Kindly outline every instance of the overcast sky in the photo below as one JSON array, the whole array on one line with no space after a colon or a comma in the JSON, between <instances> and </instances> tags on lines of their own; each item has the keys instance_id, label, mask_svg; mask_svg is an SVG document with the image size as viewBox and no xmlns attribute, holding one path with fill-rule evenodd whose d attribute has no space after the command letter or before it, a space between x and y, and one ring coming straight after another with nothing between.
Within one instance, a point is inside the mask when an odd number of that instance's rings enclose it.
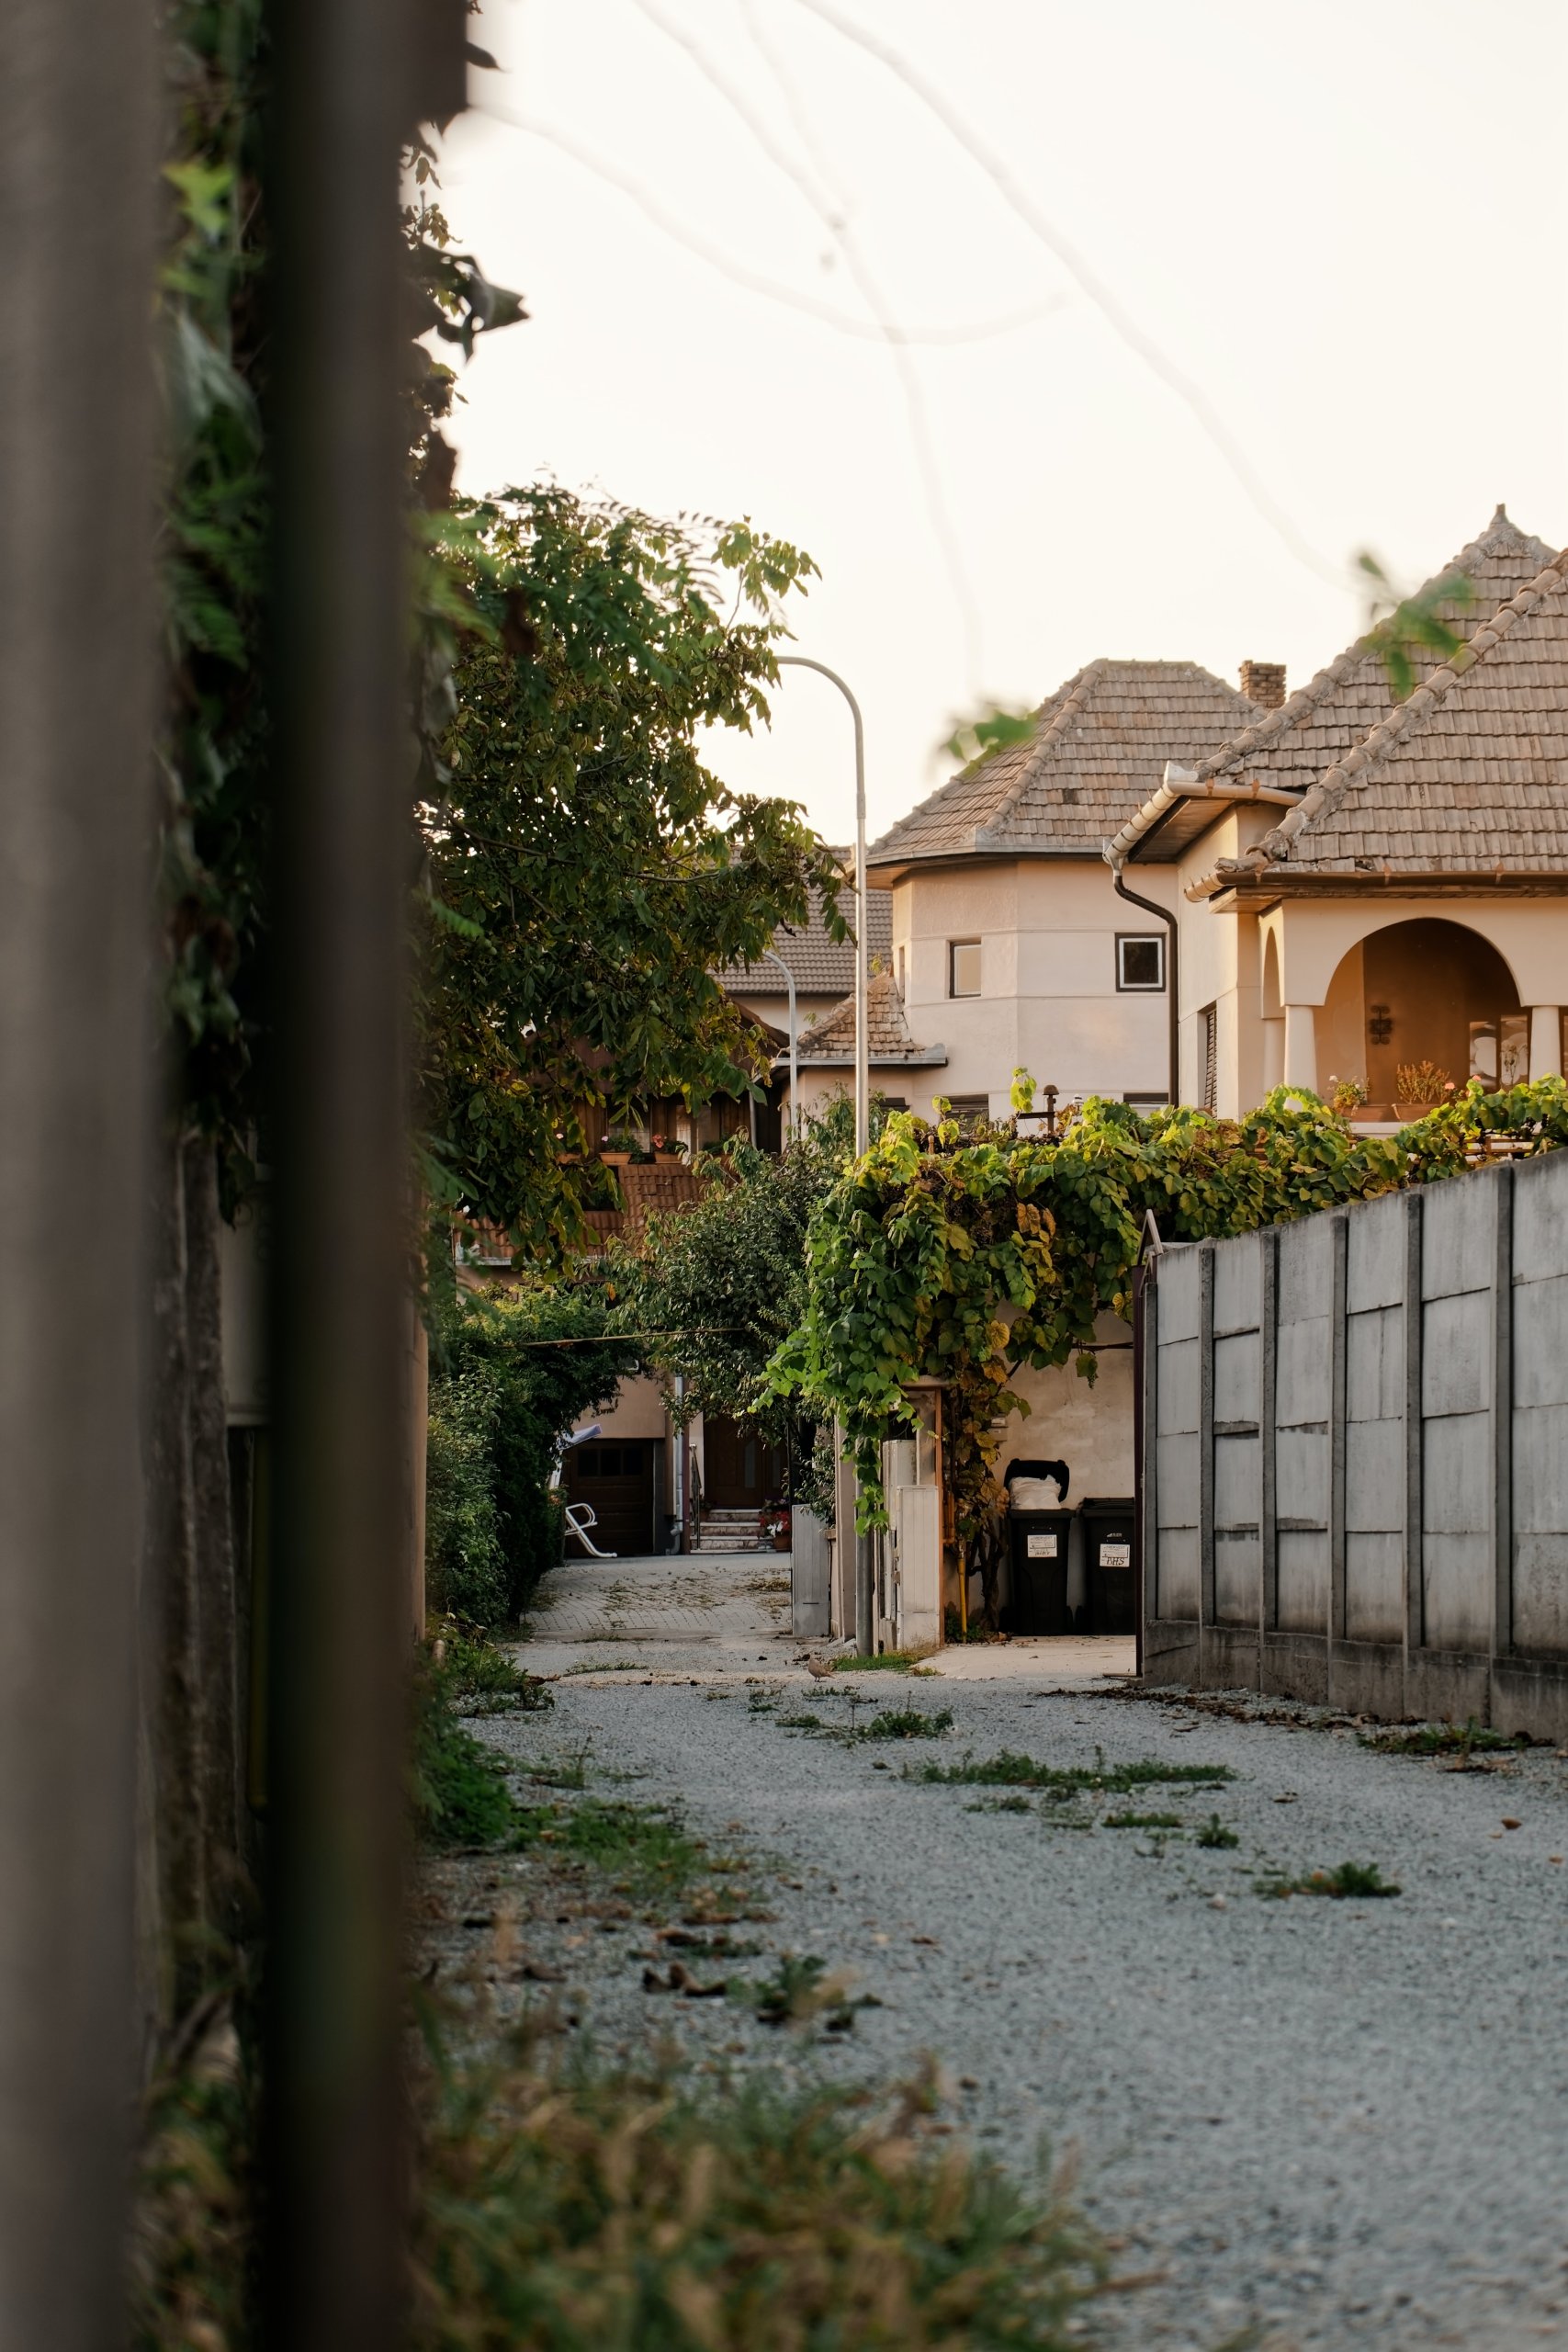
<instances>
[{"instance_id":1,"label":"overcast sky","mask_svg":"<svg viewBox=\"0 0 1568 2352\"><path fill-rule=\"evenodd\" d=\"M742 515L808 548L824 574L794 618L799 647L843 671L864 706L873 833L942 781L941 739L981 695L1032 704L1096 654L1196 660L1232 680L1241 659L1283 660L1298 684L1364 623L1352 559L1368 546L1409 586L1483 527L1497 502L1554 547L1568 539L1563 313L1568 183L1561 163L1568 6L1544 0L1484 11L1469 0L489 0L474 32L505 70L474 76L475 109L448 136L443 193L455 232L493 278L523 290L532 316L480 350L465 378L459 481L476 492L546 475L659 512ZM735 785L798 798L829 838L849 839L852 796L847 718L827 683L795 673L778 693L771 734L712 745L713 764ZM887 345L884 325L968 338ZM876 58L844 35L848 24L893 54Z\"/></svg>"}]
</instances>

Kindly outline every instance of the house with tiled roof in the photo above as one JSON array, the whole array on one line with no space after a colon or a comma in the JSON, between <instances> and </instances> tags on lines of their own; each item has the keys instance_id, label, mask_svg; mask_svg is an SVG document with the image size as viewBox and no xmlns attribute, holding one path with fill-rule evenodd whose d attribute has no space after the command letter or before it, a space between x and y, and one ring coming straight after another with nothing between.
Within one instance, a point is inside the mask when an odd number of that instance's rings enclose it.
<instances>
[{"instance_id":1,"label":"house with tiled roof","mask_svg":"<svg viewBox=\"0 0 1568 2352\"><path fill-rule=\"evenodd\" d=\"M820 893L813 890L808 922L803 926L781 926L771 940L772 956L755 961L725 965L715 975L730 996L777 1032L787 1033L788 983L783 965L795 983L797 1023L801 1031L836 1007L852 992L854 969L853 889L843 893L840 909L851 924L851 935L834 941L824 920ZM891 948L891 909L886 898L876 896L869 903L867 924L868 956L873 970L889 963ZM847 866L852 853L842 850L832 853Z\"/></svg>"},{"instance_id":2,"label":"house with tiled roof","mask_svg":"<svg viewBox=\"0 0 1568 2352\"><path fill-rule=\"evenodd\" d=\"M1464 574L1474 593L1438 606L1465 643L1452 658L1424 654L1409 698L1396 704L1378 645L1362 639L1296 694L1216 752L1180 760L1108 844L1125 887L1171 893L1183 1096L1235 1114L1282 1081L1326 1091L1332 1079L1355 1079L1370 1094L1369 1114L1393 1120L1409 1088L1399 1074L1425 1062L1447 1078L1501 1083L1562 1069L1562 1007L1568 1006L1568 599L1562 562L1498 510L1490 526L1437 577Z\"/></svg>"},{"instance_id":3,"label":"house with tiled roof","mask_svg":"<svg viewBox=\"0 0 1568 2352\"><path fill-rule=\"evenodd\" d=\"M1157 788L1168 762L1211 757L1261 715L1258 702L1190 662L1100 659L1076 673L1041 705L1027 739L963 770L871 846L867 865L872 889L891 900L891 967L913 1035L942 1043L946 1057L938 1082L922 1091L949 1097L956 1108L1006 1117L1013 1069L1021 1066L1069 1098L1100 1091L1156 1103L1168 1099L1167 914L1174 901L1174 876L1154 885L1157 906L1138 903L1119 888L1101 854L1105 839Z\"/></svg>"}]
</instances>

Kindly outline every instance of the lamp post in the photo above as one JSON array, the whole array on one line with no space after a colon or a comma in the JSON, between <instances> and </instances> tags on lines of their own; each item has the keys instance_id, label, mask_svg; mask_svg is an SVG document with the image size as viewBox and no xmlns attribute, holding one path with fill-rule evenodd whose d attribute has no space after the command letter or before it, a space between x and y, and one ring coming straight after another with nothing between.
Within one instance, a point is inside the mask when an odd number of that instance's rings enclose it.
<instances>
[{"instance_id":1,"label":"lamp post","mask_svg":"<svg viewBox=\"0 0 1568 2352\"><path fill-rule=\"evenodd\" d=\"M845 680L829 666L808 657L780 654L775 657L779 666L801 666L814 671L829 679L841 693L852 715L854 734L856 830L854 857L854 884L856 899L854 989L855 1024L854 1071L855 1149L858 1158L867 1150L869 1142L869 1095L867 1018L866 817L863 717L857 700ZM792 1074L792 1128L794 1123Z\"/></svg>"},{"instance_id":2,"label":"lamp post","mask_svg":"<svg viewBox=\"0 0 1568 2352\"><path fill-rule=\"evenodd\" d=\"M840 691L852 715L854 736L856 832L855 836L854 1092L855 1150L857 1158L864 1154L869 1145L869 1076L868 1071L866 820L863 717L857 700L845 680L829 666L808 657L779 654L775 658L780 666L797 666L813 670L829 679ZM872 1540L857 1531L855 1542L855 1633L857 1650L863 1657L874 1656ZM792 1073L792 1128L795 1118Z\"/></svg>"}]
</instances>

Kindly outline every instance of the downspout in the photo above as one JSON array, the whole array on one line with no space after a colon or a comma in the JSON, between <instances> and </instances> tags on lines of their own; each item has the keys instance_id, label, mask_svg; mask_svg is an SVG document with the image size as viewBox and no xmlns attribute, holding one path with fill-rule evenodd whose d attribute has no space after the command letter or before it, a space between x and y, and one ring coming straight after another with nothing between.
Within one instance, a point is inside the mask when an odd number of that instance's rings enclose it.
<instances>
[{"instance_id":1,"label":"downspout","mask_svg":"<svg viewBox=\"0 0 1568 2352\"><path fill-rule=\"evenodd\" d=\"M1166 970L1168 1031L1168 1101L1173 1109L1179 1102L1179 1033L1178 935L1176 912L1137 895L1125 886L1122 878L1125 853L1118 853L1112 842L1103 843L1103 855L1111 871L1114 891L1125 901L1166 923L1168 934Z\"/></svg>"}]
</instances>

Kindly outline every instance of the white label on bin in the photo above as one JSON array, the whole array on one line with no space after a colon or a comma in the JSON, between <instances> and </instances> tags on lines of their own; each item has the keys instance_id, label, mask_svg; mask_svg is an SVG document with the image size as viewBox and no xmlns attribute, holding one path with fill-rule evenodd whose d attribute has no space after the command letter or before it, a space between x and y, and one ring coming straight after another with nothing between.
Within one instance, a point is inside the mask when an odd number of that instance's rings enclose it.
<instances>
[{"instance_id":1,"label":"white label on bin","mask_svg":"<svg viewBox=\"0 0 1568 2352\"><path fill-rule=\"evenodd\" d=\"M1110 1542L1101 1544L1100 1550L1100 1565L1103 1567L1129 1567L1131 1564L1131 1545L1127 1543Z\"/></svg>"},{"instance_id":2,"label":"white label on bin","mask_svg":"<svg viewBox=\"0 0 1568 2352\"><path fill-rule=\"evenodd\" d=\"M1026 1556L1032 1558L1056 1558L1058 1550L1058 1539L1055 1532L1032 1532L1026 1534Z\"/></svg>"}]
</instances>

